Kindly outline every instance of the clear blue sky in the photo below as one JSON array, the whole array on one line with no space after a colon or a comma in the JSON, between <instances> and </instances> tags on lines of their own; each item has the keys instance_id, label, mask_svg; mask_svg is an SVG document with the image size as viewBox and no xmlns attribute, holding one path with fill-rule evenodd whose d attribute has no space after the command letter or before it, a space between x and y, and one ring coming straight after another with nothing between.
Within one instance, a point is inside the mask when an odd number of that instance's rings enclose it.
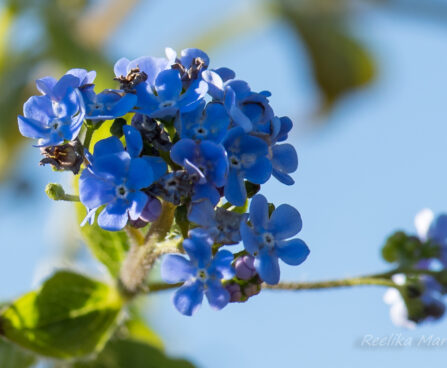
<instances>
[{"instance_id":1,"label":"clear blue sky","mask_svg":"<svg viewBox=\"0 0 447 368\"><path fill-rule=\"evenodd\" d=\"M308 261L300 267L283 267L283 279L303 281L351 276L385 270L387 266L380 259L380 248L386 236L397 229L413 230L413 215L426 206L438 213L447 210L447 167L444 163L447 156L447 73L445 69L447 27L426 23L377 12L361 19L356 27L378 59L380 75L374 86L343 100L319 127L308 129L309 118L316 104L315 88L309 83L309 69L302 49L296 46L288 28L276 23L243 36L209 52L213 67L230 66L256 90L269 89L273 94L271 101L277 115L291 115L296 123L292 138L300 157L300 168L294 175L296 186L284 187L273 180L262 191L273 203L289 203L300 210L305 225L301 235L312 251ZM234 304L219 312L211 311L206 304L195 317L189 319L177 313L170 302L172 294L168 292L151 297L147 315L153 326L164 337L169 353L189 358L204 368L295 366L377 367L394 365L416 367L447 359L447 349L363 349L357 343L366 334L381 336L399 333L412 338L431 334L446 338L446 322L423 326L411 332L393 326L389 318L389 307L381 301L385 290L376 286L332 291L299 292L265 292L244 304ZM49 216L55 229L64 228L58 216L68 209L59 203L50 203L43 194L44 184L58 179L50 170L37 167L38 153L23 155L21 175L32 176L43 190L27 202L18 202L9 188L0 190L0 224L2 256L0 263L0 297L9 298L29 289L37 263L56 251L58 242L64 241L63 231L51 236ZM158 1L143 2L108 45L108 52L113 59L123 56L133 57L145 54L161 54L165 46L186 47L213 22L249 2L233 0L222 2L197 1L187 6L181 1ZM28 232L20 230L23 223ZM127 39L138 41L130 44Z\"/></svg>"}]
</instances>

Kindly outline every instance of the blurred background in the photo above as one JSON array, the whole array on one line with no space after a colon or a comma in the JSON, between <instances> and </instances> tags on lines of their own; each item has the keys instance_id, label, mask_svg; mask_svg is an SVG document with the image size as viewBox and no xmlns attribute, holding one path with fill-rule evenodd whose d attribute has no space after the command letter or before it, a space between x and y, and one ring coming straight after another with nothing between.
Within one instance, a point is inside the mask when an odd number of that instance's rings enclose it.
<instances>
[{"instance_id":1,"label":"blurred background","mask_svg":"<svg viewBox=\"0 0 447 368\"><path fill-rule=\"evenodd\" d=\"M387 270L379 249L388 235L398 229L414 231L413 219L416 213L427 206L436 213L447 212L447 71L447 0L238 0L185 2L181 0L2 0L0 10L0 300L8 301L29 290L55 267L78 265L92 274L101 274L97 263L79 239L77 223L71 204L50 202L43 190L48 181L69 184L70 175L53 173L50 167L39 167L40 152L18 134L16 115L21 114L24 101L36 92L34 80L45 75L61 76L68 69L76 67L98 70L98 89L113 88L113 63L123 56L131 59L143 55L162 56L167 45L179 50L189 47L203 48L211 57L211 67L229 66L256 91L271 90L271 103L278 116L289 115L295 123L290 139L297 148L301 168L293 175L297 185L288 188L272 180L262 190L270 202L293 204L301 213L305 225L301 235L312 251L308 261L298 268L283 266L282 280L306 281L345 277ZM192 319L178 314L171 303L171 291L149 296L144 316L163 341L170 356L182 357L203 368L294 366L316 366L370 367L398 365L414 367L446 360L447 347L366 348L359 345L365 335L388 336L395 334L416 338L432 335L447 339L446 320L410 331L393 326L389 318L389 307L382 302L384 288L367 287L328 291L267 291L243 304L232 304L220 312L211 311L206 304Z\"/></svg>"}]
</instances>

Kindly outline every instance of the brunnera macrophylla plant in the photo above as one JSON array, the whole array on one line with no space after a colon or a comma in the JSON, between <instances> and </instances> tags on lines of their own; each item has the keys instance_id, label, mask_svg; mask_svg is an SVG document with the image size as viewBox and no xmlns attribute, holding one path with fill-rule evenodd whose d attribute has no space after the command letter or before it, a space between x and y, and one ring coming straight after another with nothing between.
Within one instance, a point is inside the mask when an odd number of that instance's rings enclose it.
<instances>
[{"instance_id":1,"label":"brunnera macrophylla plant","mask_svg":"<svg viewBox=\"0 0 447 368\"><path fill-rule=\"evenodd\" d=\"M293 123L288 117L278 117L270 105L268 91L255 92L229 68L211 68L208 55L199 49L185 49L179 54L168 48L165 57L141 57L131 61L123 58L115 62L113 88L97 93L95 89L96 72L73 68L58 80L49 76L35 81L40 95L30 97L17 121L22 135L34 139L43 156L42 165L50 164L55 170L70 170L77 178L79 195L68 195L57 183L47 186L47 195L56 200L79 201L86 209L81 226L90 229L91 240L101 237L102 256L97 256L109 269L116 280L116 286L107 285L67 271L55 275L39 290L26 295L5 309L0 316L0 334L11 341L40 354L61 358L79 357L102 350L122 322L121 313L139 294L174 288L173 304L180 313L191 316L198 310L205 296L211 308L219 310L232 302L244 302L264 289L298 290L360 285L379 285L392 287L385 300L392 304L392 320L418 322L440 318L444 312L443 296L446 291L447 220L441 216L428 225L425 234L415 237L399 232L389 238L383 250L384 259L396 265L391 271L357 278L307 283L280 283L280 263L299 266L309 256L309 249L303 240L296 238L302 227L300 212L288 204L273 205L259 192L262 184L274 179L287 186L295 184L290 174L297 170L298 160L295 148L286 142ZM52 308L60 286L66 284L65 297L58 300L59 320L78 332L71 340L63 337L64 325L55 334L42 327L56 323ZM162 283L148 282L148 273L160 257ZM29 302L37 297L48 312L39 314ZM73 303L71 288L81 295L82 303ZM98 131L108 132L108 137L91 142ZM70 316L89 317L88 323ZM115 260L112 268L107 256ZM113 121L105 131L106 121ZM130 241L129 249L123 244Z\"/></svg>"}]
</instances>

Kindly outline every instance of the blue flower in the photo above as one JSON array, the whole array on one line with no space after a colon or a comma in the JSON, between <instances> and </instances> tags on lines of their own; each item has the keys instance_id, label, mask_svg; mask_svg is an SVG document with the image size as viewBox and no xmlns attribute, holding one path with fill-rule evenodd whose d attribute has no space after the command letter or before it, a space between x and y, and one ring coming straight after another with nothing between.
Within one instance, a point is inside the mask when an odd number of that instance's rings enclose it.
<instances>
[{"instance_id":1,"label":"blue flower","mask_svg":"<svg viewBox=\"0 0 447 368\"><path fill-rule=\"evenodd\" d=\"M127 150L125 150L120 140L114 136L98 142L95 146L93 155L88 156L90 164L81 174L79 186L80 200L87 208L89 212L85 220L92 222L97 209L102 206L106 206L98 217L98 225L106 230L115 231L122 229L127 223L128 219L136 220L145 214L147 204L150 199L148 195L140 190L149 186L166 172L166 165L160 157L140 156L143 146L140 133L134 128L126 125L123 129L126 139Z\"/></svg>"},{"instance_id":2,"label":"blue flower","mask_svg":"<svg viewBox=\"0 0 447 368\"><path fill-rule=\"evenodd\" d=\"M148 84L141 84L137 85L136 90L138 101L136 108L137 112L145 114L155 118L173 118L179 110L181 113L191 111L197 107L206 94L208 86L204 81L198 80L192 83L188 89L183 93L180 73L176 70L171 69L160 72L155 80L153 88Z\"/></svg>"},{"instance_id":3,"label":"blue flower","mask_svg":"<svg viewBox=\"0 0 447 368\"><path fill-rule=\"evenodd\" d=\"M66 74L57 82L51 77L41 79L36 82L38 89L45 95L39 96L33 96L24 103L24 116L18 116L18 121L19 129L22 135L30 138L39 139L38 146L53 146L76 138L82 126L85 114L85 109L81 95L77 88L80 84L80 80L76 77L70 74Z\"/></svg>"},{"instance_id":4,"label":"blue flower","mask_svg":"<svg viewBox=\"0 0 447 368\"><path fill-rule=\"evenodd\" d=\"M223 102L234 124L243 128L246 132L255 131L266 132L270 127L270 122L274 116L273 110L270 105L268 99L271 93L264 91L259 93L253 92L245 81L233 79L229 79L225 83L219 73L221 73L225 78L234 77L234 73L230 69L223 68L222 70L216 71L207 71L202 73L204 79L208 84L208 92L215 100Z\"/></svg>"},{"instance_id":5,"label":"blue flower","mask_svg":"<svg viewBox=\"0 0 447 368\"><path fill-rule=\"evenodd\" d=\"M222 141L226 134L230 123L230 119L224 107L221 103L214 102L207 104L206 108L204 109L205 102L203 101L195 110L180 115L178 120L176 123L181 138L189 138L195 140L209 140L218 143Z\"/></svg>"},{"instance_id":6,"label":"blue flower","mask_svg":"<svg viewBox=\"0 0 447 368\"><path fill-rule=\"evenodd\" d=\"M171 157L174 162L186 168L191 173L197 174L200 179L198 183L195 187L195 194L192 199L195 200L203 198L209 198L214 206L219 201L220 195L216 189L225 185L228 172L228 162L226 152L222 145L207 140L197 143L191 139L185 138L177 142L173 147L171 151Z\"/></svg>"},{"instance_id":7,"label":"blue flower","mask_svg":"<svg viewBox=\"0 0 447 368\"><path fill-rule=\"evenodd\" d=\"M122 91L109 89L105 90L98 94L95 93L93 86L80 89L84 100L86 112L85 119L96 120L108 120L123 116L133 109L137 102L137 97L133 94L126 94Z\"/></svg>"},{"instance_id":8,"label":"blue flower","mask_svg":"<svg viewBox=\"0 0 447 368\"><path fill-rule=\"evenodd\" d=\"M172 62L166 58L162 58L143 56L131 61L126 58L122 58L117 61L114 66L114 71L118 80L131 90L141 84L141 89L143 90L149 86L149 88L154 88L156 79L160 72L164 70L169 69Z\"/></svg>"},{"instance_id":9,"label":"blue flower","mask_svg":"<svg viewBox=\"0 0 447 368\"><path fill-rule=\"evenodd\" d=\"M222 286L222 280L226 280L231 279L234 275L234 271L231 265L233 258L232 253L226 250L219 250L213 258L212 255L212 240L205 235L191 230L189 238L184 240L183 247L189 258L188 259L181 255L170 254L165 256L161 268L161 275L165 282L170 283L177 283L182 282L183 284L176 292L174 296L174 305L180 313L190 316L196 312L201 304L205 293L210 305L213 309L220 310L228 304L230 299L230 293Z\"/></svg>"},{"instance_id":10,"label":"blue flower","mask_svg":"<svg viewBox=\"0 0 447 368\"><path fill-rule=\"evenodd\" d=\"M192 202L191 208L188 214L188 219L200 226L209 234L216 243L227 245L237 244L241 240L240 229L241 222L244 221L246 216L235 212L229 211L219 207L215 211L213 205L208 199Z\"/></svg>"},{"instance_id":11,"label":"blue flower","mask_svg":"<svg viewBox=\"0 0 447 368\"><path fill-rule=\"evenodd\" d=\"M168 59L172 64L171 68L179 71L181 76L182 84L184 89L188 88L194 80L201 79L202 72L208 68L209 62L209 58L207 54L203 51L199 49L194 48L190 48L182 50L181 53L180 58L177 58L176 51L170 48L166 48L166 54Z\"/></svg>"},{"instance_id":12,"label":"blue flower","mask_svg":"<svg viewBox=\"0 0 447 368\"><path fill-rule=\"evenodd\" d=\"M269 179L272 173L272 164L268 157L269 151L268 146L262 139L246 134L241 127L236 127L229 131L223 143L228 155L229 165L230 165L228 178L224 192L228 201L237 206L241 206L245 203L247 196L244 179L256 184L263 184Z\"/></svg>"},{"instance_id":13,"label":"blue flower","mask_svg":"<svg viewBox=\"0 0 447 368\"><path fill-rule=\"evenodd\" d=\"M245 249L247 252L255 257L255 261L254 265L262 280L269 284L277 284L280 278L279 259L290 265L299 265L306 259L309 254L309 250L305 243L299 239L285 240L295 235L301 230L302 224L301 218L299 212L289 205L284 204L275 209L269 219L268 204L266 198L259 194L254 196L250 205L249 215L251 226L244 222L241 225L241 234Z\"/></svg>"}]
</instances>

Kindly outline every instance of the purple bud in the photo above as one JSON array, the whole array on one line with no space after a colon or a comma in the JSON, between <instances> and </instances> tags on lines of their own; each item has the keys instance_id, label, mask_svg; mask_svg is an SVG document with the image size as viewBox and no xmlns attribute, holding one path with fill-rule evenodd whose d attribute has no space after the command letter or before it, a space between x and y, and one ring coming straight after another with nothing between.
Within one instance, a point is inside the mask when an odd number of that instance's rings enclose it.
<instances>
[{"instance_id":1,"label":"purple bud","mask_svg":"<svg viewBox=\"0 0 447 368\"><path fill-rule=\"evenodd\" d=\"M237 258L234 265L237 277L242 280L248 280L255 276L256 274L256 270L254 266L254 257L253 257L249 255L245 255L245 256Z\"/></svg>"},{"instance_id":2,"label":"purple bud","mask_svg":"<svg viewBox=\"0 0 447 368\"><path fill-rule=\"evenodd\" d=\"M243 297L240 286L237 284L232 282L225 285L226 290L229 292L230 296L230 302L241 302Z\"/></svg>"},{"instance_id":3,"label":"purple bud","mask_svg":"<svg viewBox=\"0 0 447 368\"><path fill-rule=\"evenodd\" d=\"M148 222L152 222L154 221L160 216L162 207L161 203L158 199L154 197L150 197L143 210L140 216L140 218L144 221Z\"/></svg>"}]
</instances>

